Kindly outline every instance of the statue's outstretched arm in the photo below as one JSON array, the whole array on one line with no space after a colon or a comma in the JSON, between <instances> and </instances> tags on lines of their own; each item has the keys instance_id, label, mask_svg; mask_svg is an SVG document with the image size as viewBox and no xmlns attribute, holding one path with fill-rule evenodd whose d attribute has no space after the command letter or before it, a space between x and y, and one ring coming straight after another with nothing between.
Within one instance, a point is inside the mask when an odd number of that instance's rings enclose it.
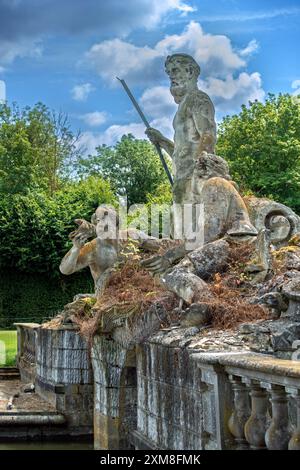
<instances>
[{"instance_id":1,"label":"statue's outstretched arm","mask_svg":"<svg viewBox=\"0 0 300 470\"><path fill-rule=\"evenodd\" d=\"M81 234L81 238L76 236L73 241L73 247L69 251L64 257L61 262L59 268L62 274L69 275L82 269L88 266L92 261L92 256L95 250L96 240L84 244L84 240Z\"/></svg>"},{"instance_id":2,"label":"statue's outstretched arm","mask_svg":"<svg viewBox=\"0 0 300 470\"><path fill-rule=\"evenodd\" d=\"M152 128L148 128L145 132L149 139L154 145L157 144L164 150L168 153L168 155L172 158L174 151L174 142L164 136L161 132L156 129Z\"/></svg>"}]
</instances>

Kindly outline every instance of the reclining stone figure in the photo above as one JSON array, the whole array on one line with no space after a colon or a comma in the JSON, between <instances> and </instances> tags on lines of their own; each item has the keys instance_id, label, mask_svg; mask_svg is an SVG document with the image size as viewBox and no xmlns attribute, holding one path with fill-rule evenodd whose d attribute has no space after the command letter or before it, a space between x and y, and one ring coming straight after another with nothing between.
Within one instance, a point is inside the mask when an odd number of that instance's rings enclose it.
<instances>
[{"instance_id":1,"label":"reclining stone figure","mask_svg":"<svg viewBox=\"0 0 300 470\"><path fill-rule=\"evenodd\" d=\"M119 222L117 213L114 208L105 206L99 206L92 218L92 224L80 219L79 229L70 234L73 244L72 248L68 252L61 261L60 270L64 275L69 275L82 269L89 267L94 281L95 289L95 294L79 294L75 298L86 297L100 297L103 292L112 272L113 268L120 258L122 250L126 248L127 240L134 240L139 247L152 251L156 251L159 247L159 240L149 236L141 231L133 229L119 230ZM90 241L87 241L89 238L94 238Z\"/></svg>"}]
</instances>

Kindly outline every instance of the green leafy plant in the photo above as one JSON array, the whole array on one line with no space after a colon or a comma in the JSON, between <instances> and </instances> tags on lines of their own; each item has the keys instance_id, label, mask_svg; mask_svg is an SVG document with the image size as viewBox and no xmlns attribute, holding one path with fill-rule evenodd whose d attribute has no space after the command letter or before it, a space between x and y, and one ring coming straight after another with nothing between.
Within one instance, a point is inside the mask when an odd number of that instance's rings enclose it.
<instances>
[{"instance_id":1,"label":"green leafy plant","mask_svg":"<svg viewBox=\"0 0 300 470\"><path fill-rule=\"evenodd\" d=\"M217 153L228 161L233 179L237 182L244 193L251 193L260 197L267 197L290 206L300 214L300 102L288 94L281 94L277 96L269 94L264 104L255 100L247 106L242 106L242 111L237 115L225 117L219 126L218 132Z\"/></svg>"}]
</instances>

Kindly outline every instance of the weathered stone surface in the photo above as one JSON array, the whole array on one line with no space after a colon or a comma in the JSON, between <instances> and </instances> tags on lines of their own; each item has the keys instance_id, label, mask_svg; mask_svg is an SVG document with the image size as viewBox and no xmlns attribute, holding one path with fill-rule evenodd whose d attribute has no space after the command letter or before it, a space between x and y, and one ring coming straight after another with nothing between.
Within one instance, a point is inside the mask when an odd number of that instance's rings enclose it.
<instances>
[{"instance_id":1,"label":"weathered stone surface","mask_svg":"<svg viewBox=\"0 0 300 470\"><path fill-rule=\"evenodd\" d=\"M247 265L245 271L253 275L251 283L256 284L263 282L266 278L269 270L271 266L270 245L270 230L265 229L261 229L257 237L255 245L255 251L254 255Z\"/></svg>"},{"instance_id":2,"label":"weathered stone surface","mask_svg":"<svg viewBox=\"0 0 300 470\"><path fill-rule=\"evenodd\" d=\"M115 327L112 333L113 339L119 344L128 349L144 341L161 327L162 322L166 320L168 313L162 302L158 301L154 303L146 310L143 313L139 312L135 315L126 319L123 326Z\"/></svg>"},{"instance_id":3,"label":"weathered stone surface","mask_svg":"<svg viewBox=\"0 0 300 470\"><path fill-rule=\"evenodd\" d=\"M197 275L204 280L208 279L215 274L223 271L227 264L229 251L229 245L227 241L223 239L210 243L208 243L202 247L195 250L189 253L188 257L192 262L195 268Z\"/></svg>"},{"instance_id":4,"label":"weathered stone surface","mask_svg":"<svg viewBox=\"0 0 300 470\"><path fill-rule=\"evenodd\" d=\"M89 267L94 283L94 293L88 294L77 294L72 302L66 305L61 315L62 323L67 324L72 323L74 315L82 316L85 314L89 314L92 308L97 308L97 303L101 302L102 296L115 270L116 265L125 259L124 253L131 253L133 240L136 248L141 248L156 252L160 247L160 241L156 238L152 237L141 231L130 228L123 230L119 229L119 223L117 211L111 207L99 206L96 210L92 217L92 224L80 218L80 224L79 229L71 233L70 237L73 243L72 247L63 258L60 264L60 271L66 275L70 275L84 268ZM94 237L92 241L86 242L90 237Z\"/></svg>"},{"instance_id":5,"label":"weathered stone surface","mask_svg":"<svg viewBox=\"0 0 300 470\"><path fill-rule=\"evenodd\" d=\"M194 184L197 189L195 199L198 204L203 204L203 217L198 221L199 229L203 231L203 242L208 243L217 240L227 234L234 238L239 238L244 237L245 239L255 237L258 233L255 227L251 224L246 207L242 198L234 186L231 182L219 177L214 177L203 181L197 179Z\"/></svg>"},{"instance_id":6,"label":"weathered stone surface","mask_svg":"<svg viewBox=\"0 0 300 470\"><path fill-rule=\"evenodd\" d=\"M201 449L201 430L200 426L202 413L201 386L200 377L190 360L187 352L176 348L166 348L162 345L149 343L143 345L138 349L137 359L138 395L138 411L137 430L150 442L159 443L159 448L172 449Z\"/></svg>"},{"instance_id":7,"label":"weathered stone surface","mask_svg":"<svg viewBox=\"0 0 300 470\"><path fill-rule=\"evenodd\" d=\"M200 327L209 324L211 317L210 310L208 305L204 303L198 304L193 304L188 308L182 312L180 320L180 325L184 327L189 327L196 326Z\"/></svg>"},{"instance_id":8,"label":"weathered stone surface","mask_svg":"<svg viewBox=\"0 0 300 470\"><path fill-rule=\"evenodd\" d=\"M187 272L185 268L179 264L169 271L162 276L162 283L166 286L168 290L172 291L189 304L199 301L207 299L212 297L208 285L201 279L197 276L191 272Z\"/></svg>"},{"instance_id":9,"label":"weathered stone surface","mask_svg":"<svg viewBox=\"0 0 300 470\"><path fill-rule=\"evenodd\" d=\"M231 180L228 163L221 157L211 153L203 152L199 156L199 157L196 161L194 173L194 177L202 179L207 179L215 177L220 177L230 181Z\"/></svg>"},{"instance_id":10,"label":"weathered stone surface","mask_svg":"<svg viewBox=\"0 0 300 470\"><path fill-rule=\"evenodd\" d=\"M291 237L300 231L300 217L288 207L284 205L265 198L258 198L250 196L252 197L244 198L250 217L252 223L258 231L265 228L269 229L271 232L271 241L274 245L281 246L289 241Z\"/></svg>"},{"instance_id":11,"label":"weathered stone surface","mask_svg":"<svg viewBox=\"0 0 300 470\"><path fill-rule=\"evenodd\" d=\"M300 248L297 246L288 245L290 246L285 246L276 251L272 253L272 257L278 262L283 269L290 270L300 270Z\"/></svg>"},{"instance_id":12,"label":"weathered stone surface","mask_svg":"<svg viewBox=\"0 0 300 470\"><path fill-rule=\"evenodd\" d=\"M284 311L286 311L288 307L288 303L286 302L282 293L276 291L274 292L269 292L253 299L251 303L256 304L264 305L271 309L274 318L279 318L280 314Z\"/></svg>"},{"instance_id":13,"label":"weathered stone surface","mask_svg":"<svg viewBox=\"0 0 300 470\"><path fill-rule=\"evenodd\" d=\"M298 276L293 279L287 283L282 286L282 292L289 301L288 309L281 316L292 319L296 321L300 321L300 276Z\"/></svg>"},{"instance_id":14,"label":"weathered stone surface","mask_svg":"<svg viewBox=\"0 0 300 470\"><path fill-rule=\"evenodd\" d=\"M300 323L291 320L287 318L283 318L276 321L272 320L255 323L242 324L239 328L239 332L245 336L245 340L252 350L258 352L265 352L273 354L277 357L284 359L291 359L293 351L293 345L294 341L298 340L300 336Z\"/></svg>"},{"instance_id":15,"label":"weathered stone surface","mask_svg":"<svg viewBox=\"0 0 300 470\"><path fill-rule=\"evenodd\" d=\"M278 330L273 332L271 340L272 346L275 352L280 351L293 351L292 345L295 341L300 339L300 323L290 323L288 322L286 326Z\"/></svg>"},{"instance_id":16,"label":"weathered stone surface","mask_svg":"<svg viewBox=\"0 0 300 470\"><path fill-rule=\"evenodd\" d=\"M69 327L67 328L53 329L41 327L38 328L34 327L35 334L34 357L35 363L34 367L36 372L34 379L36 393L53 406L56 411L61 413L66 417L68 429L65 433L74 434L90 434L92 430L93 416L93 375L87 342L79 335L77 330ZM22 371L22 354L21 352L19 363L20 370ZM26 329L26 324L21 328ZM29 324L29 329L33 329Z\"/></svg>"},{"instance_id":17,"label":"weathered stone surface","mask_svg":"<svg viewBox=\"0 0 300 470\"><path fill-rule=\"evenodd\" d=\"M92 351L92 360L94 373L95 387L94 410L94 440L96 449L125 449L130 447L129 432L136 428L136 381L135 358L134 350L125 348L110 337L103 335L97 335L94 339Z\"/></svg>"}]
</instances>

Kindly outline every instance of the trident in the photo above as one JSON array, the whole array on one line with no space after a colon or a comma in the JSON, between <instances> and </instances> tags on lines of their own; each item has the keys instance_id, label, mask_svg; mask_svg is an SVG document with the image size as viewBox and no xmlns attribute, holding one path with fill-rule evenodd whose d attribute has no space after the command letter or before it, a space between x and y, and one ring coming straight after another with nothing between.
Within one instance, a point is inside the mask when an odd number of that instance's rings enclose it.
<instances>
[{"instance_id":1,"label":"trident","mask_svg":"<svg viewBox=\"0 0 300 470\"><path fill-rule=\"evenodd\" d=\"M150 125L144 114L141 109L136 100L132 94L125 81L125 80L116 77L121 83L130 99L141 118L145 125L147 129L150 128ZM166 162L159 144L154 144L155 147L168 178L171 185L172 187L173 183L173 180L170 172Z\"/></svg>"}]
</instances>

